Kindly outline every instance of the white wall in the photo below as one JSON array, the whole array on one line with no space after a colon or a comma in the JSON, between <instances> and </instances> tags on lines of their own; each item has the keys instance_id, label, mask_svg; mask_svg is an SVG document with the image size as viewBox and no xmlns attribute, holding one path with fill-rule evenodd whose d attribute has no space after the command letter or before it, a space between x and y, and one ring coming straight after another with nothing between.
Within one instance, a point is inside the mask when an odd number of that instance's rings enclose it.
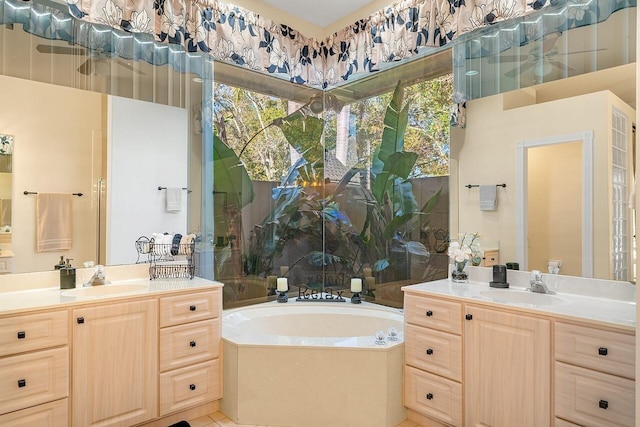
<instances>
[{"instance_id":1,"label":"white wall","mask_svg":"<svg viewBox=\"0 0 640 427\"><path fill-rule=\"evenodd\" d=\"M165 190L159 191L157 186L170 187L188 187L188 113L186 109L117 97L109 96L107 125L108 131L108 152L107 223L107 257L105 262L109 265L135 263L137 258L134 242L140 237L163 232L187 234L187 191L182 192L182 210L178 212L167 212L165 205Z\"/></svg>"}]
</instances>

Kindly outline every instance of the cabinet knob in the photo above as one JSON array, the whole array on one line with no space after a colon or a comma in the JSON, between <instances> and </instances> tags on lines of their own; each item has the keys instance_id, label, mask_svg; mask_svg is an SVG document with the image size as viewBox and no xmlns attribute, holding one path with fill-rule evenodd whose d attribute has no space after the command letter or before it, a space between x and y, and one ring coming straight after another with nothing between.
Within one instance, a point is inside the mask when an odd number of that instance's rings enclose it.
<instances>
[{"instance_id":1,"label":"cabinet knob","mask_svg":"<svg viewBox=\"0 0 640 427\"><path fill-rule=\"evenodd\" d=\"M431 317L433 314L434 313L430 310L428 310L427 312L426 310L426 315L427 317Z\"/></svg>"},{"instance_id":2,"label":"cabinet knob","mask_svg":"<svg viewBox=\"0 0 640 427\"><path fill-rule=\"evenodd\" d=\"M24 379L19 379L18 382L18 387L21 388L26 386L26 380Z\"/></svg>"},{"instance_id":3,"label":"cabinet knob","mask_svg":"<svg viewBox=\"0 0 640 427\"><path fill-rule=\"evenodd\" d=\"M77 323L79 324L83 324L85 320L84 317L78 317L77 319Z\"/></svg>"},{"instance_id":4,"label":"cabinet knob","mask_svg":"<svg viewBox=\"0 0 640 427\"><path fill-rule=\"evenodd\" d=\"M466 320L472 320L473 317L472 314L466 314L465 317Z\"/></svg>"},{"instance_id":5,"label":"cabinet knob","mask_svg":"<svg viewBox=\"0 0 640 427\"><path fill-rule=\"evenodd\" d=\"M425 397L426 397L427 400L432 400L433 398L433 394L431 393L427 393Z\"/></svg>"},{"instance_id":6,"label":"cabinet knob","mask_svg":"<svg viewBox=\"0 0 640 427\"><path fill-rule=\"evenodd\" d=\"M190 341L190 344L189 342L190 347L196 347L196 341Z\"/></svg>"},{"instance_id":7,"label":"cabinet knob","mask_svg":"<svg viewBox=\"0 0 640 427\"><path fill-rule=\"evenodd\" d=\"M432 355L433 353L433 349L430 348L426 350L426 354L428 355Z\"/></svg>"},{"instance_id":8,"label":"cabinet knob","mask_svg":"<svg viewBox=\"0 0 640 427\"><path fill-rule=\"evenodd\" d=\"M194 390L196 389L196 385L194 384L190 384L189 387L189 389L193 391Z\"/></svg>"},{"instance_id":9,"label":"cabinet knob","mask_svg":"<svg viewBox=\"0 0 640 427\"><path fill-rule=\"evenodd\" d=\"M608 349L605 347L600 347L598 350L598 354L602 356L607 356L608 352Z\"/></svg>"},{"instance_id":10,"label":"cabinet knob","mask_svg":"<svg viewBox=\"0 0 640 427\"><path fill-rule=\"evenodd\" d=\"M20 339L25 339L26 337L26 332L24 331L18 331L17 334L17 338Z\"/></svg>"},{"instance_id":11,"label":"cabinet knob","mask_svg":"<svg viewBox=\"0 0 640 427\"><path fill-rule=\"evenodd\" d=\"M608 401L604 400L599 400L599 408L604 409L606 410L608 407Z\"/></svg>"},{"instance_id":12,"label":"cabinet knob","mask_svg":"<svg viewBox=\"0 0 640 427\"><path fill-rule=\"evenodd\" d=\"M190 305L189 310L192 311L196 311L196 306L194 305Z\"/></svg>"}]
</instances>

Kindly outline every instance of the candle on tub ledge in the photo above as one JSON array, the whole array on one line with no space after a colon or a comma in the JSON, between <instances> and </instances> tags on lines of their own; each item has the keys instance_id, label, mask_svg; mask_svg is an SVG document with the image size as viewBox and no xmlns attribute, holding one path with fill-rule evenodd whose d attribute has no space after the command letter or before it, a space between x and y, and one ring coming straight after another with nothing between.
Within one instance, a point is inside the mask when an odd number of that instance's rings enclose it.
<instances>
[{"instance_id":1,"label":"candle on tub ledge","mask_svg":"<svg viewBox=\"0 0 640 427\"><path fill-rule=\"evenodd\" d=\"M280 292L287 292L288 290L288 283L287 278L282 277L278 277L280 278L277 278L277 291Z\"/></svg>"},{"instance_id":2,"label":"candle on tub ledge","mask_svg":"<svg viewBox=\"0 0 640 427\"><path fill-rule=\"evenodd\" d=\"M358 293L362 292L362 279L360 278L352 278L350 288L352 293Z\"/></svg>"},{"instance_id":3,"label":"candle on tub ledge","mask_svg":"<svg viewBox=\"0 0 640 427\"><path fill-rule=\"evenodd\" d=\"M375 278L373 277L365 277L366 288L369 290L372 290L375 284Z\"/></svg>"},{"instance_id":4,"label":"candle on tub ledge","mask_svg":"<svg viewBox=\"0 0 640 427\"><path fill-rule=\"evenodd\" d=\"M365 278L371 277L372 275L372 269L369 267L364 267L363 270L363 274Z\"/></svg>"}]
</instances>

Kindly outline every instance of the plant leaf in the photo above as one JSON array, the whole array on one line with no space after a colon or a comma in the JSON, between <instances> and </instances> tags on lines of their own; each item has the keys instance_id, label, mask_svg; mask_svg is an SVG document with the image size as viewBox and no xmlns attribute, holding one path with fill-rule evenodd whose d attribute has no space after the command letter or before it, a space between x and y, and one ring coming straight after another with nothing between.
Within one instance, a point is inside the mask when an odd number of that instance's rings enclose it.
<instances>
[{"instance_id":1,"label":"plant leaf","mask_svg":"<svg viewBox=\"0 0 640 427\"><path fill-rule=\"evenodd\" d=\"M384 162L383 169L384 172L388 172L406 180L413 169L418 157L417 153L401 151L390 154Z\"/></svg>"},{"instance_id":2,"label":"plant leaf","mask_svg":"<svg viewBox=\"0 0 640 427\"><path fill-rule=\"evenodd\" d=\"M234 151L230 148L214 133L214 150L213 154L214 160L214 180L213 184L214 192L220 194L224 194L226 197L225 203L229 205L234 204L241 208L252 202L254 197L253 188L251 181L244 165L237 156Z\"/></svg>"}]
</instances>

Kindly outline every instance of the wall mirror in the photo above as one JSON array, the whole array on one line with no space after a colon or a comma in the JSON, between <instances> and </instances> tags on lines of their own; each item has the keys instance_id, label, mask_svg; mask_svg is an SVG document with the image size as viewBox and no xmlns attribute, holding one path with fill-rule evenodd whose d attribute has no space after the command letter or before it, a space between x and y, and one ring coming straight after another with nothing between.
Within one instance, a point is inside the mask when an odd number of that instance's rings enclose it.
<instances>
[{"instance_id":1,"label":"wall mirror","mask_svg":"<svg viewBox=\"0 0 640 427\"><path fill-rule=\"evenodd\" d=\"M460 50L454 54L454 72L459 81L458 92L467 94L466 127L452 132L452 169L457 170L457 217L452 217L452 229L462 232L481 232L486 238L500 241L500 263L519 262L522 269L549 271L549 263L560 262L559 274L635 282L634 257L635 212L629 206L634 173L635 139L636 8L626 4L620 9L610 9L610 2L600 1L576 15L574 6L564 6L487 31L457 46ZM480 212L478 191L465 185L507 183L506 188L498 188L498 209L487 212ZM602 12L602 21L596 24L594 10ZM569 205L575 206L576 211L569 212Z\"/></svg>"}]
</instances>

